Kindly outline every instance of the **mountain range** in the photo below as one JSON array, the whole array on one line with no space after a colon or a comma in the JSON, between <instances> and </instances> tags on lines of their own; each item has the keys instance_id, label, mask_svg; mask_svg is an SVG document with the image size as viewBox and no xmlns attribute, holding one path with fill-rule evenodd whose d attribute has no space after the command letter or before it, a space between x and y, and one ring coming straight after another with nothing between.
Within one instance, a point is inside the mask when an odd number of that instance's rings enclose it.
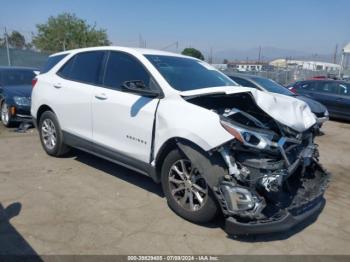
<instances>
[{"instance_id":1,"label":"mountain range","mask_svg":"<svg viewBox=\"0 0 350 262\"><path fill-rule=\"evenodd\" d=\"M263 61L270 61L274 59L281 58L297 59L306 60L320 61L329 62L333 62L333 58L334 54L323 54L287 49L272 47L261 47L261 51L260 60ZM217 51L213 53L213 62L218 63L222 63L224 58L230 61L244 60L242 61L249 60L249 61L256 60L257 62L259 55L259 47L255 48L239 49L234 48ZM339 61L339 54L336 59Z\"/></svg>"}]
</instances>

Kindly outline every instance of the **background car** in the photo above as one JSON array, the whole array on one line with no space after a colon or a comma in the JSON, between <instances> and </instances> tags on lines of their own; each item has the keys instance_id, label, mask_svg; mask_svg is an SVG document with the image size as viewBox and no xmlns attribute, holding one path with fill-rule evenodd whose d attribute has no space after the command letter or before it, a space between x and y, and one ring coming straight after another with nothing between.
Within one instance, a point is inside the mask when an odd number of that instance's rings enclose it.
<instances>
[{"instance_id":1,"label":"background car","mask_svg":"<svg viewBox=\"0 0 350 262\"><path fill-rule=\"evenodd\" d=\"M15 123L24 122L22 121L31 120L30 109L31 103L32 81L36 77L35 68L11 67L0 67L0 103L1 121L4 126L8 127Z\"/></svg>"},{"instance_id":2,"label":"background car","mask_svg":"<svg viewBox=\"0 0 350 262\"><path fill-rule=\"evenodd\" d=\"M286 88L274 81L270 79L259 76L235 73L231 73L227 75L233 80L240 85L247 87L256 88L260 90L265 91L282 94L284 95L291 96L303 101L308 104L311 110L316 116L317 120L320 125L329 119L329 114L326 107L320 103L308 97L298 95L292 92Z\"/></svg>"},{"instance_id":3,"label":"background car","mask_svg":"<svg viewBox=\"0 0 350 262\"><path fill-rule=\"evenodd\" d=\"M331 117L339 118L343 119L350 120L350 83L344 81L332 80L306 80L304 81L300 81L289 85L288 89L294 93L299 94L303 96L311 98L325 105L327 108Z\"/></svg>"}]
</instances>

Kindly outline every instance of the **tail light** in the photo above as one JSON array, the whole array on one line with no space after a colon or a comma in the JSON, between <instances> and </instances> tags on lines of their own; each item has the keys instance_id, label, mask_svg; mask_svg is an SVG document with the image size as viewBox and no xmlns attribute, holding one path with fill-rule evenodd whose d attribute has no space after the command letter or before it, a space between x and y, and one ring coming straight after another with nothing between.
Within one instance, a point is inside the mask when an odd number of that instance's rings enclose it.
<instances>
[{"instance_id":1,"label":"tail light","mask_svg":"<svg viewBox=\"0 0 350 262\"><path fill-rule=\"evenodd\" d=\"M32 87L33 89L36 84L38 79L37 78L33 78L32 81Z\"/></svg>"},{"instance_id":2,"label":"tail light","mask_svg":"<svg viewBox=\"0 0 350 262\"><path fill-rule=\"evenodd\" d=\"M297 91L295 87L289 87L289 90L295 94L297 93Z\"/></svg>"}]
</instances>

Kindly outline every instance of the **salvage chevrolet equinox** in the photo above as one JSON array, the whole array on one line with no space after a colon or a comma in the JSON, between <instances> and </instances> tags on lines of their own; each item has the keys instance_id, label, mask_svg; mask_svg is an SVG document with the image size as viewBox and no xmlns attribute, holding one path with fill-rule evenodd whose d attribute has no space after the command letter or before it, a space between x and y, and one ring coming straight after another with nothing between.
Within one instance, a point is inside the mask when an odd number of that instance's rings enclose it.
<instances>
[{"instance_id":1,"label":"salvage chevrolet equinox","mask_svg":"<svg viewBox=\"0 0 350 262\"><path fill-rule=\"evenodd\" d=\"M73 147L106 159L151 177L154 181L161 184L169 206L180 216L195 223L209 222L220 212L225 218L225 229L228 234L253 234L284 231L306 220L315 220L325 205L323 195L328 183L329 174L320 166L318 148L313 139L317 131L316 117L305 103L292 97L264 92L254 89L240 86L208 64L198 59L162 51L117 47L99 47L67 51L50 56L44 69L33 83L31 114L38 129L43 149L51 156L60 156Z\"/></svg>"}]
</instances>

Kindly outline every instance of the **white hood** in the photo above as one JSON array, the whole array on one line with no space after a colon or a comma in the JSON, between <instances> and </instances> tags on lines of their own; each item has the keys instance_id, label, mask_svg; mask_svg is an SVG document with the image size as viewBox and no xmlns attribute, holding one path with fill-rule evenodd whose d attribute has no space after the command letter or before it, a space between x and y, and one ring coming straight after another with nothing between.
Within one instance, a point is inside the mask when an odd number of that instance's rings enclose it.
<instances>
[{"instance_id":1,"label":"white hood","mask_svg":"<svg viewBox=\"0 0 350 262\"><path fill-rule=\"evenodd\" d=\"M224 87L218 87L201 89L181 92L180 95L185 96L192 96L204 94L217 93L224 93L228 95L237 93L250 92L254 98L257 105L265 112L270 116L279 122L299 132L303 132L315 124L316 120L315 115L311 111L308 105L304 102L295 98L279 94L266 92L261 91L253 88L249 88L240 86L226 86Z\"/></svg>"}]
</instances>

